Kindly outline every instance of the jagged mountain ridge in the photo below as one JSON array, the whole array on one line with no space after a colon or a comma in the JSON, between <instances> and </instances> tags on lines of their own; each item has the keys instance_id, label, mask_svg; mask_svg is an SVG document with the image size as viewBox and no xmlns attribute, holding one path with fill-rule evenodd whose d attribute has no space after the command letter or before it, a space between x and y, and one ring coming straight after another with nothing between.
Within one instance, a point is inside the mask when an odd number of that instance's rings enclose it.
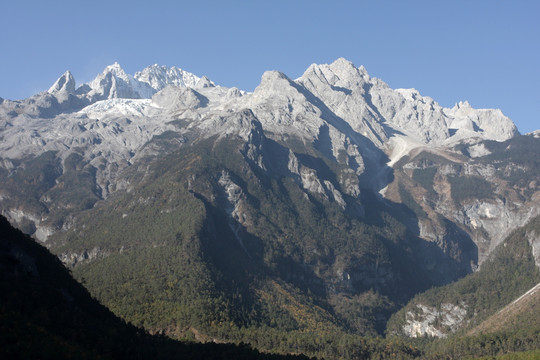
<instances>
[{"instance_id":1,"label":"jagged mountain ridge","mask_svg":"<svg viewBox=\"0 0 540 360\"><path fill-rule=\"evenodd\" d=\"M498 110L475 110L466 102L458 104L452 109L443 108L430 98L422 96L414 89L392 89L379 79L371 78L363 67L357 68L345 59L339 59L331 65L311 65L299 79L292 81L283 74L272 72L264 73L260 86L247 98L231 103L231 99L244 94L236 89L222 89L230 92L219 99L220 106L227 111L244 108L256 109L263 106L261 100L268 103L281 98L295 110L294 117L304 109L321 107L329 110L349 124L354 131L367 137L379 147L390 147L386 142L397 134L405 134L410 138L423 144L435 145L465 137L477 136L485 139L505 140L517 134L514 124ZM54 97L59 104L64 104L69 95L76 94L78 99L89 105L102 100L119 98L126 99L148 99L168 85L193 88L215 86L209 79L198 77L175 67L169 68L153 65L131 77L116 63L108 67L92 81L75 89L74 79L69 71L62 75L49 90L26 102L35 106L23 111L31 115L37 106L46 114L54 110ZM12 107L19 110L27 105L23 101L4 104L5 111ZM297 97L293 88L300 94L299 86L311 93L307 98ZM318 133L315 122L307 132L313 137ZM263 125L272 126L274 122L263 120ZM292 117L285 113L278 123L283 123L283 117ZM10 117L14 117L15 113L9 113ZM292 103L298 103L298 109ZM271 92L278 92L276 97Z\"/></svg>"},{"instance_id":2,"label":"jagged mountain ridge","mask_svg":"<svg viewBox=\"0 0 540 360\"><path fill-rule=\"evenodd\" d=\"M187 132L200 136L236 134L247 140L251 131L251 120L228 121L233 118L242 119L248 110L266 132L276 139L294 137L326 147L327 156L343 160L355 175L366 174L365 168L370 165L369 186L379 190L386 185L389 171L383 166L390 156L390 166L413 148L425 146L435 149L464 138L505 140L518 134L514 124L498 110L474 110L466 103L461 103L452 109L444 109L431 99L420 95L416 90L393 90L380 80L371 77L363 67L357 68L344 58L329 65L311 65L301 77L294 81L277 72L267 72L253 93L216 86L205 77L200 78L176 68L152 66L132 76L126 74L117 63L109 66L91 82L76 89L73 76L67 71L46 93L18 102L6 101L0 106L3 122L0 156L6 161L5 168L13 167L10 159L21 159L47 151L56 151L62 163L75 148L82 150L84 160L96 170L96 185L101 199L122 185L115 182L116 173L151 150L145 145L154 137L172 130L184 138ZM305 186L321 194L336 192L312 181L306 169L302 176ZM358 181L352 180L342 186L347 194L356 197L360 194ZM181 130L170 120L180 117L190 124ZM47 121L39 121L40 117L60 112ZM13 219L17 217L3 209L3 213Z\"/></svg>"},{"instance_id":3,"label":"jagged mountain ridge","mask_svg":"<svg viewBox=\"0 0 540 360\"><path fill-rule=\"evenodd\" d=\"M135 257L140 248L170 246L175 238L185 246L191 238L201 242L200 266L215 277L231 276L235 285L238 280L225 263L215 272L213 262L239 258L256 268L253 273L263 277L265 286L252 284L245 297L251 290L264 295L263 309L274 311L267 299L297 287L309 288L324 307L302 318L293 310L280 326L301 327L315 320L337 317L324 326L343 326L366 333L380 330L390 311L412 294L434 284L443 284L472 271L491 250L490 246L479 255L467 230L477 226L454 215L462 210L450 207L450 213L435 207L435 216L426 220L417 213L413 202L422 203L424 197L403 186L414 202L398 192L404 158L425 151L447 159L482 157L490 153L485 139L504 140L519 136L513 123L498 110L473 110L466 102L448 110L414 90L395 90L342 58L330 65L312 65L296 81L277 71L267 71L253 93L217 86L205 78L189 84L174 83L159 71L156 76L129 76L115 64L89 84L73 91L74 81L67 72L47 92L19 102L5 101L0 105L1 124L0 167L2 213L46 244L85 277L97 268L125 262L126 256ZM152 95L141 90L143 80L164 87ZM519 219L496 230L502 233L520 225ZM108 236L94 230L111 221ZM384 231L399 222L406 225L393 233ZM193 214L180 210L182 202L193 207ZM223 251L222 260L210 249L214 245ZM134 243L125 235L137 228ZM101 298L118 307L118 298ZM175 224L191 223L193 217L199 219L187 228ZM430 223L440 236L430 237ZM278 208L290 218L271 213ZM95 281L93 291L102 291L99 281ZM221 289L234 302L230 289ZM284 265L286 270L266 275ZM352 310L356 315L349 319L344 316ZM367 298L371 303L366 310L362 307ZM519 204L535 206L518 199ZM236 161L224 158L228 153Z\"/></svg>"},{"instance_id":4,"label":"jagged mountain ridge","mask_svg":"<svg viewBox=\"0 0 540 360\"><path fill-rule=\"evenodd\" d=\"M97 101L115 98L148 98L168 85L173 85L183 87L192 87L196 85L200 78L190 73L176 67L159 66L155 64L146 68L132 76L127 74L117 62L106 67L102 73L89 83L80 86L75 89L75 81L72 74L68 71L61 76L47 92L58 97L65 97L66 94L71 95L75 94L81 97L86 97L91 104Z\"/></svg>"},{"instance_id":5,"label":"jagged mountain ridge","mask_svg":"<svg viewBox=\"0 0 540 360\"><path fill-rule=\"evenodd\" d=\"M312 65L301 78L293 81L282 74L271 72L264 74L260 85L252 94L242 97L244 93L234 88L215 87L206 77L202 79L174 67L169 69L154 65L132 76L128 75L116 64L109 66L91 82L74 89L74 79L68 71L45 93L20 102L9 102L2 104L3 116L17 132L29 130L39 132L41 139L32 138L23 143L20 135L16 136L4 131L4 138L19 142L6 142L0 151L10 158L19 158L27 154L34 154L44 149L54 150L79 144L61 144L71 138L79 138L82 132L86 132L80 142L98 141L102 144L112 143L112 152L124 152L119 148L125 144L113 145L119 132L130 133L131 127L141 127L140 124L115 124L119 129L108 134L89 128L87 117L96 119L127 115L137 118L154 119L160 123L158 128L145 129L123 141L135 142L128 149L135 154L148 138L170 129L164 120L171 111L197 110L192 120L199 120L198 127L205 129L203 136L213 136L214 118L243 109L251 109L266 130L313 140L318 139L320 130L328 128L334 158L341 149L351 153L361 165L356 147L365 145L366 138L395 158L411 148L422 144L437 145L464 137L475 137L499 140L505 140L517 134L517 130L511 121L498 111L472 109L467 103L459 104L453 109L444 109L429 98L423 97L414 90L392 90L382 81L370 77L363 68L357 68L345 59L339 59L331 65ZM200 95L190 95L205 100L188 103L184 100L161 112L154 109L173 105L157 100L164 97L189 98L189 92L175 94L173 90L164 93L155 101L124 101L111 99L147 99L167 85L199 87ZM47 124L27 119L25 115L44 116L60 111L60 114ZM64 115L67 106L78 109L82 104L94 106L79 113ZM228 132L242 130L228 128ZM463 124L458 130L455 124ZM129 160L129 156L124 156L122 160ZM50 139L48 133L55 134ZM493 123L489 125L488 116ZM101 103L105 99L113 100Z\"/></svg>"},{"instance_id":6,"label":"jagged mountain ridge","mask_svg":"<svg viewBox=\"0 0 540 360\"><path fill-rule=\"evenodd\" d=\"M250 143L254 139L253 134L263 132L278 141L295 137L306 143L312 143L328 157L350 168L340 176L340 184L319 178L316 169L298 163L293 150L289 155L287 172L297 177L306 191L335 201L345 208L344 196L359 197L361 187L384 192L391 172L390 166L412 150L425 148L431 151L445 151L450 145L466 140L473 144L483 139L505 140L517 134L516 126L498 110L473 110L467 102L458 104L453 109L443 108L430 98L421 96L414 88L393 90L380 80L370 77L364 67L357 68L344 58L329 65L311 65L301 77L293 81L283 74L275 71L266 72L253 94L217 86L204 77L200 78L177 68L151 66L133 76L129 75L116 63L108 67L91 82L76 89L73 76L67 71L47 92L27 101L2 103L6 124L2 132L3 140L0 149L6 170L14 168L14 162L47 151L55 151L60 167L75 150L94 172L95 186L91 191L98 198L106 198L111 192L126 187L125 183L116 181L117 174L140 158L155 152L150 142L153 138L172 131L181 143L188 137L205 138L212 136L239 136ZM27 214L20 209L3 209L3 213L19 223L25 218L34 224L37 238L44 240L56 229L45 221L42 227L39 214ZM61 105L60 113L44 123L33 111L44 99L48 100L41 111L53 111L55 101ZM248 154L260 167L265 167L260 147L252 143ZM67 104L83 101L90 104L77 111L62 110ZM180 119L188 126L178 126L174 119Z\"/></svg>"}]
</instances>

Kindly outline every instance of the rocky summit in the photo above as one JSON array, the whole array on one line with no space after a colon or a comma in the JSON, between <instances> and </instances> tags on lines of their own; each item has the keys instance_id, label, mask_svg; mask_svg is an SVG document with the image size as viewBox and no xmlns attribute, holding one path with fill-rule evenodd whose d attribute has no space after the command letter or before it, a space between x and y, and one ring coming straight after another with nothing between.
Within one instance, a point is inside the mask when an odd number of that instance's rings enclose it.
<instances>
[{"instance_id":1,"label":"rocky summit","mask_svg":"<svg viewBox=\"0 0 540 360\"><path fill-rule=\"evenodd\" d=\"M397 334L443 336L475 323L475 313L487 317L498 308L480 311L476 302L460 302L448 296L441 308L429 301L406 304L418 293L480 274L485 264L500 261L502 245L534 258L540 251L535 228L540 214L540 139L534 134L520 135L514 123L498 109L475 109L465 100L448 109L414 89L394 89L342 57L331 64L313 64L296 80L278 71L266 71L254 92L219 86L204 76L200 77L178 68L153 65L130 76L116 63L109 66L91 82L78 86L68 70L46 91L19 101L0 101L0 210L9 221L44 244L61 259L101 302L132 323L173 337L258 343L261 350L272 348L270 340L301 333L375 335L389 331ZM539 270L533 261L524 271L531 276L513 289L516 297L533 286ZM514 239L516 229L528 229L525 245ZM441 316L448 316L447 327L434 325ZM310 350L313 356L329 355Z\"/></svg>"}]
</instances>

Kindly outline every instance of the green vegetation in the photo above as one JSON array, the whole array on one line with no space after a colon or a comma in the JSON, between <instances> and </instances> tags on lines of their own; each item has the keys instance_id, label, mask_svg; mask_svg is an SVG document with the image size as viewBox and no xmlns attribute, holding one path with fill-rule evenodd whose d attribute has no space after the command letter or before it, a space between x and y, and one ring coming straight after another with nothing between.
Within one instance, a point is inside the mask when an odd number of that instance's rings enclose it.
<instances>
[{"instance_id":1,"label":"green vegetation","mask_svg":"<svg viewBox=\"0 0 540 360\"><path fill-rule=\"evenodd\" d=\"M415 213L417 217L424 218L427 216L426 212L424 211L420 205L416 202L414 198L408 190L401 184L399 184L399 193L401 200L401 201L407 208L411 210Z\"/></svg>"},{"instance_id":2,"label":"green vegetation","mask_svg":"<svg viewBox=\"0 0 540 360\"><path fill-rule=\"evenodd\" d=\"M477 359L482 360L532 360L536 360L540 358L540 350L531 350L533 351L519 352L496 356L487 356L479 358Z\"/></svg>"},{"instance_id":3,"label":"green vegetation","mask_svg":"<svg viewBox=\"0 0 540 360\"><path fill-rule=\"evenodd\" d=\"M433 166L434 167L428 167L421 169L414 169L412 177L414 181L421 185L425 189L431 194L434 194L434 190L433 188L434 182L434 178L437 171L437 167Z\"/></svg>"},{"instance_id":4,"label":"green vegetation","mask_svg":"<svg viewBox=\"0 0 540 360\"><path fill-rule=\"evenodd\" d=\"M144 331L128 324L116 317L107 309L91 298L87 290L74 280L56 257L19 231L12 228L4 217L0 217L0 358L7 359L230 359L307 359L303 356L263 354L244 345L180 343L162 336L151 336Z\"/></svg>"},{"instance_id":5,"label":"green vegetation","mask_svg":"<svg viewBox=\"0 0 540 360\"><path fill-rule=\"evenodd\" d=\"M466 336L464 330L447 340L382 338L388 318L418 293L432 286L428 271L418 260L422 244L395 216L393 211L364 191L361 200L347 198L346 210L320 196L305 192L295 177L285 177L270 164L265 172L242 156L243 144L237 140L212 138L188 145L187 139L168 131L147 144L167 148L165 157L140 159L119 176L127 187L112 194L106 201L101 201L95 185L95 169L74 152L63 161L63 168L54 153L44 153L31 168L17 167L12 171L0 170L0 180L6 181L13 192L12 202L22 198L27 187L33 200L26 203L38 213L56 213L55 225L60 226L66 214L78 212L69 231L56 233L50 240L51 250L69 261L75 277L84 284L92 295L123 320L112 317L110 328L98 330L100 325L89 320L88 327L72 336L48 329L50 318L70 318L53 305L66 303L59 294L44 308L22 301L26 309L38 309L29 313L5 311L0 327L6 343L18 338L20 342L10 355L40 336L43 341L27 347L33 351L50 343L51 353L67 351L83 358L115 357L116 351L123 356L125 341L146 344L133 350L145 355L159 347L169 351L179 343L149 336L135 326L173 338L194 341L223 341L240 345L189 345L181 351L214 351L270 358L249 349L245 343L261 351L302 354L330 359L439 358L458 358L469 356L498 356L510 351L527 351L539 346L536 316L523 326L502 329L496 334ZM420 303L438 307L441 303L466 304L469 326L480 323L540 280L525 234L538 226L538 219L527 227L516 231L477 272L453 284L417 295L410 304L390 318L388 334L398 333L407 312ZM319 176L338 185L342 166L327 159L318 152L293 138L284 141L295 149L301 162L317 169ZM492 197L492 184L478 177L448 176L454 201ZM432 194L438 164L451 164L450 160L427 152L414 159L424 167L412 171L412 180ZM219 178L225 173L243 190L234 219L230 217L230 204ZM409 179L397 189L403 203L419 217L428 216L406 187L412 184ZM508 169L501 158L497 171L505 171L507 181L518 168ZM362 205L368 210L362 219L353 214ZM77 324L65 323L70 330L87 321L74 318ZM89 345L92 340L104 349L104 354ZM36 298L34 292L21 294L23 298ZM17 330L9 337L9 328Z\"/></svg>"},{"instance_id":6,"label":"green vegetation","mask_svg":"<svg viewBox=\"0 0 540 360\"><path fill-rule=\"evenodd\" d=\"M387 332L397 334L405 321L405 313L414 310L417 304L423 304L437 308L442 304L448 303L466 306L467 312L464 327L446 339L423 338L410 340L411 345L422 350L422 359L475 359L481 357L488 359L508 359L535 358L540 347L540 316L534 309L539 306L537 302L527 305L530 310L518 311L514 314L509 312L506 317L514 315L514 319L505 319L504 325L488 328L482 327L481 333L477 332L475 326L540 282L540 272L535 265L526 234L540 232L540 218L535 218L525 226L514 231L494 252L490 258L482 266L479 271L449 285L432 289L415 297L409 304L394 315L390 320ZM471 327L476 335L471 335Z\"/></svg>"},{"instance_id":7,"label":"green vegetation","mask_svg":"<svg viewBox=\"0 0 540 360\"><path fill-rule=\"evenodd\" d=\"M444 359L516 359L529 358L526 356L536 355L540 346L540 329L536 328L525 328L518 331L509 331L483 334L474 336L465 336L461 335L441 340L425 339L415 342L417 346L423 347L423 354L422 358L431 360Z\"/></svg>"},{"instance_id":8,"label":"green vegetation","mask_svg":"<svg viewBox=\"0 0 540 360\"><path fill-rule=\"evenodd\" d=\"M300 355L277 355L257 352L244 344L182 343L160 336L150 336L145 332L122 321L93 299L83 287L72 279L69 273L55 257L28 237L10 227L5 218L0 217L0 346L0 357L12 359L40 358L45 359L116 359L120 358L141 359L285 359L308 358ZM233 328L224 323L221 327L224 336L245 338L259 348L286 353L312 353L323 354L329 358L361 359L365 358L382 359L398 354L399 358L413 358L420 354L418 350L400 341L388 341L378 338L370 339L338 333L331 333L321 336L317 333L297 331L293 332L284 332L271 328ZM170 311L166 306L162 311Z\"/></svg>"},{"instance_id":9,"label":"green vegetation","mask_svg":"<svg viewBox=\"0 0 540 360\"><path fill-rule=\"evenodd\" d=\"M540 139L530 136L522 136L518 138L510 139L501 143L494 141L485 141L486 147L493 153L482 158L481 161L488 164L492 164L496 169L499 176L506 181L511 186L520 191L523 198L528 199L536 191L538 191L540 175ZM536 185L531 184L535 179Z\"/></svg>"},{"instance_id":10,"label":"green vegetation","mask_svg":"<svg viewBox=\"0 0 540 360\"><path fill-rule=\"evenodd\" d=\"M488 332L505 331L518 331L524 328L531 328L533 329L540 324L540 291L535 291L537 292L529 293L518 301L512 303L488 318L467 333L471 335Z\"/></svg>"},{"instance_id":11,"label":"green vegetation","mask_svg":"<svg viewBox=\"0 0 540 360\"><path fill-rule=\"evenodd\" d=\"M526 233L532 231L538 232L540 228L540 218L534 218L527 226L515 230L492 254L490 258L483 263L479 271L449 285L429 290L414 297L409 304L390 318L387 332L392 333L399 333L405 321L406 312L413 311L417 304L422 304L438 308L442 304L448 303L464 307L467 311L466 320L469 328L479 323L540 282L540 272L535 264L531 248L527 240Z\"/></svg>"},{"instance_id":12,"label":"green vegetation","mask_svg":"<svg viewBox=\"0 0 540 360\"><path fill-rule=\"evenodd\" d=\"M488 199L493 197L493 192L491 183L481 178L472 176L449 176L447 178L451 185L451 190L452 198L458 203L470 198L479 199Z\"/></svg>"},{"instance_id":13,"label":"green vegetation","mask_svg":"<svg viewBox=\"0 0 540 360\"><path fill-rule=\"evenodd\" d=\"M386 319L406 300L416 292L430 286L418 274L423 270L415 264L412 250L407 246L410 235L402 224L383 212L370 214L374 224L367 224L346 215L338 205L306 194L294 179L273 177L246 162L239 150L243 144L236 141L210 139L170 152L165 158L136 164L125 176L138 186L119 192L79 217L69 232L55 234L53 252L80 256L72 270L74 276L86 285L93 295L123 319L152 331L159 331L180 339L219 339L236 343L248 343L260 350L298 353L335 358L337 354L384 352L387 345L383 340L366 340L358 335L376 336L384 331ZM242 245L231 228L231 220L224 210L227 200L219 181L223 170L244 190L241 211L246 214L243 225L238 227ZM306 154L298 154L306 162L313 161L330 180L340 169ZM333 346L321 344L319 339L332 340L348 336L348 342L339 341ZM85 261L81 256L85 251L96 255L99 261ZM355 349L360 341L369 342L364 349Z\"/></svg>"},{"instance_id":14,"label":"green vegetation","mask_svg":"<svg viewBox=\"0 0 540 360\"><path fill-rule=\"evenodd\" d=\"M140 359L308 359L300 355L278 355L259 352L241 343L237 345L229 344L178 342L162 336L153 336L119 319L93 299L83 287L72 279L69 273L55 257L28 237L11 227L4 218L0 216L0 357L12 359L117 359L121 358ZM245 328L234 327L229 324L220 324L221 338L243 338L257 348L283 353L310 354L329 359L458 359L485 356L489 359L531 359L538 355L538 347L540 343L540 330L528 329L469 337L461 336L443 340L422 339L405 341L395 338L386 339L362 337L338 331L284 331L266 326ZM295 306L295 301L277 285L282 297L289 299L288 305ZM163 251L156 254L159 258L167 252ZM143 278L144 285L153 283ZM162 311L172 311L165 306ZM274 300L281 301L276 294Z\"/></svg>"},{"instance_id":15,"label":"green vegetation","mask_svg":"<svg viewBox=\"0 0 540 360\"><path fill-rule=\"evenodd\" d=\"M455 163L443 156L427 151L422 151L412 158L408 155L403 157L393 166L397 169L403 169L403 166L410 162L414 160L414 162L423 168L429 168L434 166L451 165Z\"/></svg>"},{"instance_id":16,"label":"green vegetation","mask_svg":"<svg viewBox=\"0 0 540 360\"><path fill-rule=\"evenodd\" d=\"M2 199L2 205L6 207L19 207L30 213L37 214L48 212L47 206L39 200L44 193L55 185L55 179L61 175L60 161L55 157L56 153L52 151L47 151L36 157L13 162L13 168L9 170L0 167L0 181L3 185L3 189L8 196ZM33 233L35 229L34 225L30 222L24 222L24 219L20 227L27 233ZM22 162L25 166L20 166Z\"/></svg>"},{"instance_id":17,"label":"green vegetation","mask_svg":"<svg viewBox=\"0 0 540 360\"><path fill-rule=\"evenodd\" d=\"M2 200L4 207L20 208L33 216L46 218L47 223L57 228L61 228L66 217L75 212L91 208L100 198L95 179L96 169L84 161L81 155L75 152L71 153L63 162L54 151L47 151L36 157L14 162L14 168L9 171L0 169L0 180L3 184L3 188L9 196ZM28 233L32 233L36 230L31 223L26 226L23 222L21 229Z\"/></svg>"}]
</instances>

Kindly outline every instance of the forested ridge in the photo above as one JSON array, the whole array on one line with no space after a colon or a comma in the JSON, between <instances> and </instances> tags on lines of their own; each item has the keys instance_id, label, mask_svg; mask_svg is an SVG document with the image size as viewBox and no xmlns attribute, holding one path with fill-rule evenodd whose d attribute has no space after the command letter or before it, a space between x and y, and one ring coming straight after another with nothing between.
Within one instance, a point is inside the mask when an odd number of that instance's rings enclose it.
<instances>
[{"instance_id":1,"label":"forested ridge","mask_svg":"<svg viewBox=\"0 0 540 360\"><path fill-rule=\"evenodd\" d=\"M222 346L256 356L263 356L242 344L264 351L332 359L397 358L457 358L499 354L535 349L538 345L538 330L533 324L525 329L507 329L494 334L471 336L459 333L444 340L399 338L393 334L405 309L394 315L384 338L386 319L417 292L435 285L415 262L416 237L399 221L404 214L383 206L373 206L362 222L341 212L337 207L313 196L309 202L292 179L264 176L239 159L236 143L208 141L168 155L163 161L152 163L150 172L140 173L134 168L127 178L144 178L137 187L127 192L118 192L77 219L70 231L58 234L53 251L65 259L74 256L72 273L95 297L123 320L118 332L126 331L126 338L141 336L149 347L134 351L156 351L154 339L161 339L159 347L176 346L169 338L190 341L237 343L241 348ZM516 231L480 271L444 288L435 288L414 298L432 302L471 299L471 308L481 315L476 321L484 319L537 281L538 275L525 234L535 229L527 228ZM240 229L242 244L231 228L230 219L219 205L225 198L217 177L225 172L245 190L244 213L253 214ZM431 176L417 173L416 180L429 184ZM54 348L67 344L54 336L50 337ZM141 328L167 337L150 337ZM85 345L77 352L94 351L92 345ZM363 278L350 278L354 272L365 273ZM21 335L23 344L36 335ZM94 248L96 259L78 255L91 253ZM101 338L106 349L112 336ZM123 356L123 346L118 345L119 355ZM77 338L66 341L77 344ZM366 193L364 201L372 201Z\"/></svg>"}]
</instances>

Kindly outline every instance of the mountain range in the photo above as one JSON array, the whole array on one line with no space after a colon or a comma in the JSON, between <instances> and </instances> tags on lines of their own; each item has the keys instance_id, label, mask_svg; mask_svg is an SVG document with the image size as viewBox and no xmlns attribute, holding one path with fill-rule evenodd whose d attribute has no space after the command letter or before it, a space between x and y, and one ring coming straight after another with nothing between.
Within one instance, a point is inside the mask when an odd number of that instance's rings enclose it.
<instances>
[{"instance_id":1,"label":"mountain range","mask_svg":"<svg viewBox=\"0 0 540 360\"><path fill-rule=\"evenodd\" d=\"M377 336L385 333L412 337L422 335L445 337L474 327L539 283L539 275L540 156L540 134L520 135L514 123L499 110L473 108L465 100L448 109L414 89L394 89L342 57L331 64L312 65L297 80L275 70L263 73L260 85L252 92L223 87L178 68L153 65L131 76L115 62L90 82L77 87L73 76L68 70L46 91L19 101L0 99L0 210L10 222L48 247L96 297L116 314L138 326L176 338L248 342L260 349L336 357L331 347L318 347L306 333L328 336ZM506 284L490 295L500 300L487 304L472 294L496 282ZM517 278L500 270L511 262L511 270L521 269ZM489 267L504 278L483 280ZM343 343L339 350L344 358L349 345ZM517 253L529 262L514 260Z\"/></svg>"}]
</instances>

